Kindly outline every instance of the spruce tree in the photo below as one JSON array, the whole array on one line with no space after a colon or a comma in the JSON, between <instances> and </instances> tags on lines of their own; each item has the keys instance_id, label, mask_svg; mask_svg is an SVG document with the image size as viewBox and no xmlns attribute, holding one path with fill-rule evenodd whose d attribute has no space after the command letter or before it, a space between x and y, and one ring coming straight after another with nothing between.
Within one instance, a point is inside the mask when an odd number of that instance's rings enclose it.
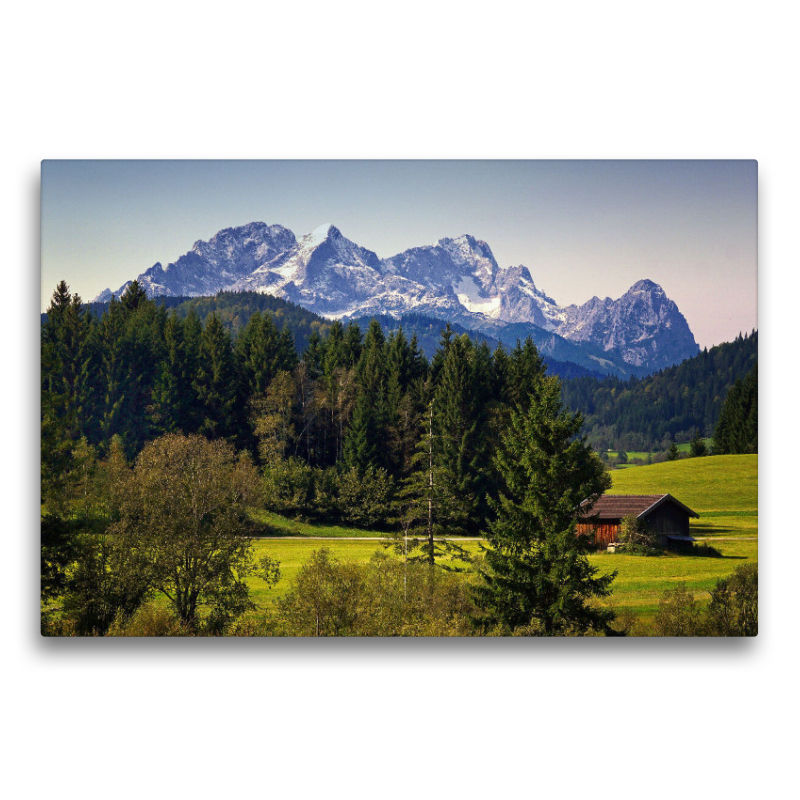
<instances>
[{"instance_id":1,"label":"spruce tree","mask_svg":"<svg viewBox=\"0 0 800 800\"><path fill-rule=\"evenodd\" d=\"M411 473L404 479L396 504L399 529L392 538L395 549L410 561L424 561L433 567L437 562L449 570L451 565L441 564L442 558L457 559L468 563L471 559L464 549L446 537L464 528L466 523L464 505L452 494L451 485L439 460L434 429L434 410L432 401L426 413L420 421L420 435L415 452L411 460Z\"/></svg>"},{"instance_id":2,"label":"spruce tree","mask_svg":"<svg viewBox=\"0 0 800 800\"><path fill-rule=\"evenodd\" d=\"M200 344L199 367L195 383L195 388L202 411L203 418L198 432L209 438L230 437L236 433L237 427L236 423L241 409L237 409L238 396L232 348L229 334L225 330L216 314L212 314L203 331Z\"/></svg>"},{"instance_id":3,"label":"spruce tree","mask_svg":"<svg viewBox=\"0 0 800 800\"><path fill-rule=\"evenodd\" d=\"M166 323L163 330L164 341L164 355L152 390L152 403L149 410L152 431L156 436L164 433L188 430L186 420L190 412L186 405L191 402L190 381L185 373L185 348L183 334L183 326L177 315L172 313Z\"/></svg>"},{"instance_id":4,"label":"spruce tree","mask_svg":"<svg viewBox=\"0 0 800 800\"><path fill-rule=\"evenodd\" d=\"M183 323L183 363L182 376L183 398L181 404L184 415L182 422L177 428L186 434L195 433L199 430L203 418L201 405L198 398L196 388L196 379L199 371L200 355L200 347L203 331L203 327L195 308L191 306Z\"/></svg>"},{"instance_id":5,"label":"spruce tree","mask_svg":"<svg viewBox=\"0 0 800 800\"><path fill-rule=\"evenodd\" d=\"M495 514L487 530L486 566L481 570L482 584L476 588L476 600L482 611L481 623L487 628L498 627L503 633L524 632L557 635L595 631L608 633L613 612L593 606L589 601L609 594L614 575L599 577L586 558L589 538L575 534L582 501L594 502L611 484L602 463L579 434L582 422L580 415L567 413L562 406L559 381L552 377L542 378L526 409L514 408L508 427L503 433L495 461L501 481L499 496L492 504Z\"/></svg>"},{"instance_id":6,"label":"spruce tree","mask_svg":"<svg viewBox=\"0 0 800 800\"><path fill-rule=\"evenodd\" d=\"M78 294L70 295L68 285L62 280L54 291L51 303L47 311L47 318L41 329L41 360L42 392L52 412L60 418L60 424L71 439L77 440L82 433L87 434L91 415L91 346L93 335L92 321Z\"/></svg>"},{"instance_id":7,"label":"spruce tree","mask_svg":"<svg viewBox=\"0 0 800 800\"><path fill-rule=\"evenodd\" d=\"M104 443L109 443L115 435L123 436L124 414L124 404L126 400L124 329L125 323L124 314L119 301L113 296L100 321L98 333L98 348L100 355L100 367L95 375L96 385L99 396L99 412L101 436Z\"/></svg>"},{"instance_id":8,"label":"spruce tree","mask_svg":"<svg viewBox=\"0 0 800 800\"><path fill-rule=\"evenodd\" d=\"M667 451L666 458L667 461L674 461L680 459L680 451L679 451L676 443L673 441Z\"/></svg>"},{"instance_id":9,"label":"spruce tree","mask_svg":"<svg viewBox=\"0 0 800 800\"><path fill-rule=\"evenodd\" d=\"M141 305L147 301L147 294L143 287L139 283L137 279L128 284L120 298L120 302L124 310L128 312L137 310Z\"/></svg>"},{"instance_id":10,"label":"spruce tree","mask_svg":"<svg viewBox=\"0 0 800 800\"><path fill-rule=\"evenodd\" d=\"M342 464L345 469L355 469L361 474L369 468L380 466L383 461L383 455L379 446L379 427L376 411L367 394L362 392L357 399L348 431L344 442Z\"/></svg>"},{"instance_id":11,"label":"spruce tree","mask_svg":"<svg viewBox=\"0 0 800 800\"><path fill-rule=\"evenodd\" d=\"M387 400L386 388L386 341L382 330L377 321L371 320L357 367L357 397L349 429L344 442L343 461L345 467L363 470L370 466L383 468L390 460L386 445Z\"/></svg>"},{"instance_id":12,"label":"spruce tree","mask_svg":"<svg viewBox=\"0 0 800 800\"><path fill-rule=\"evenodd\" d=\"M451 533L462 535L475 534L480 525L479 487L480 472L479 465L484 454L482 449L485 442L481 423L483 422L474 377L474 346L466 334L448 340L446 353L439 369L434 401L435 460L440 470L440 479L446 492L461 506L460 513L454 517L462 521Z\"/></svg>"},{"instance_id":13,"label":"spruce tree","mask_svg":"<svg viewBox=\"0 0 800 800\"><path fill-rule=\"evenodd\" d=\"M690 457L699 457L706 456L708 453L705 442L699 430L696 429L694 434L690 442Z\"/></svg>"}]
</instances>

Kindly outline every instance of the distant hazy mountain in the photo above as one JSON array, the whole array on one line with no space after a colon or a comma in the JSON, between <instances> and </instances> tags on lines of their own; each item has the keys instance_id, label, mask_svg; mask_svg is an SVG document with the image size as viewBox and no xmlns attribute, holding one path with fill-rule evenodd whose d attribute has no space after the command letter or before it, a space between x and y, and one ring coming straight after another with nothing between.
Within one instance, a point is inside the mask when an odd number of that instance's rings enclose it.
<instances>
[{"instance_id":1,"label":"distant hazy mountain","mask_svg":"<svg viewBox=\"0 0 800 800\"><path fill-rule=\"evenodd\" d=\"M699 349L683 315L657 284L641 279L618 300L595 298L580 306L561 307L537 286L526 266L499 267L488 244L469 235L440 239L436 244L412 248L385 260L348 239L334 225L324 225L299 240L284 226L255 223L218 232L209 242L198 241L190 251L166 267L156 264L137 278L151 295L206 296L225 290L258 292L283 298L329 318L418 315L448 321L508 344L529 334L552 360L569 361L600 374L641 374L668 366L696 354ZM106 289L96 300L108 300L112 293Z\"/></svg>"}]
</instances>

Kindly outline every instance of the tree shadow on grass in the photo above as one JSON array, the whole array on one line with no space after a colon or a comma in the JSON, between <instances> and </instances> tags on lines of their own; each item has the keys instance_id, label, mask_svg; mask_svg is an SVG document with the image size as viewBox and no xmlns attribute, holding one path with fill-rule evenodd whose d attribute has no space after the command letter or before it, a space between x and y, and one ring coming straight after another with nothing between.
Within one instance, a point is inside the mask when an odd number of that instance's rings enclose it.
<instances>
[{"instance_id":1,"label":"tree shadow on grass","mask_svg":"<svg viewBox=\"0 0 800 800\"><path fill-rule=\"evenodd\" d=\"M289 529L282 527L275 526L269 523L252 521L248 526L247 535L256 538L305 538L305 535L298 529Z\"/></svg>"},{"instance_id":2,"label":"tree shadow on grass","mask_svg":"<svg viewBox=\"0 0 800 800\"><path fill-rule=\"evenodd\" d=\"M693 535L700 535L710 537L727 534L736 533L737 529L726 527L713 526L700 524L691 526L690 533Z\"/></svg>"}]
</instances>

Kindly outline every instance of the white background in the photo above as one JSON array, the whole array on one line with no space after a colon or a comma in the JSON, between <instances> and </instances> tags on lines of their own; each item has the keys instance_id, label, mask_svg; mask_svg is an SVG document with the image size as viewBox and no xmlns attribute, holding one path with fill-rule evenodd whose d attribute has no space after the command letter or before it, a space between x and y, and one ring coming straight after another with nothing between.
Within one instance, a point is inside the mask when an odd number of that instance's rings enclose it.
<instances>
[{"instance_id":1,"label":"white background","mask_svg":"<svg viewBox=\"0 0 800 800\"><path fill-rule=\"evenodd\" d=\"M301 3L293 11L249 3L162 3L120 5L87 2L15 4L4 11L2 156L4 419L5 437L2 704L2 783L6 797L124 798L274 796L461 796L722 797L785 796L793 791L798 705L795 474L797 238L798 202L796 24L776 4L690 3L561 3L550 9L510 2ZM489 641L430 642L184 641L45 641L38 637L38 170L42 158L423 157L757 158L760 166L761 460L761 633L755 641Z\"/></svg>"}]
</instances>

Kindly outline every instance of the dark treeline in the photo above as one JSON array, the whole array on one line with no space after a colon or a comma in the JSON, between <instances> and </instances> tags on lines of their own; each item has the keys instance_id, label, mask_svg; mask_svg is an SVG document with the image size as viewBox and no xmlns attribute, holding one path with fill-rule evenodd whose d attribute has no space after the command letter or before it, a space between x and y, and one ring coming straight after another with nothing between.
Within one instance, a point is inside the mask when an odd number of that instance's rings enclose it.
<instances>
[{"instance_id":1,"label":"dark treeline","mask_svg":"<svg viewBox=\"0 0 800 800\"><path fill-rule=\"evenodd\" d=\"M221 292L214 296L204 297L171 297L159 296L152 298L153 302L169 311L173 311L184 320L192 309L202 323L212 314L216 314L223 326L235 335L244 328L253 314L258 313L271 316L276 325L289 328L292 333L298 353L302 353L314 331L324 335L330 325L329 321L298 305L280 298L255 292ZM98 319L109 309L109 302L93 302L87 304L88 312ZM46 322L47 312L42 314L42 323Z\"/></svg>"},{"instance_id":2,"label":"dark treeline","mask_svg":"<svg viewBox=\"0 0 800 800\"><path fill-rule=\"evenodd\" d=\"M563 382L564 404L584 416L584 431L595 448L602 450L610 449L650 451L669 448L671 442L687 442L698 432L704 436L712 436L729 391L737 381L743 380L757 362L758 334L754 331L733 341L705 350L691 359L647 377L624 380L610 377L600 380L589 378L568 379Z\"/></svg>"},{"instance_id":3,"label":"dark treeline","mask_svg":"<svg viewBox=\"0 0 800 800\"><path fill-rule=\"evenodd\" d=\"M714 433L714 452L724 454L745 454L758 452L758 372L756 363L744 379L736 381L727 395Z\"/></svg>"},{"instance_id":4,"label":"dark treeline","mask_svg":"<svg viewBox=\"0 0 800 800\"><path fill-rule=\"evenodd\" d=\"M172 431L203 433L211 438L221 436L245 445L247 424L243 401L254 386L259 391L280 370L293 370L298 361L293 336L286 327L278 329L270 316L254 315L235 343L217 315L211 315L204 326L193 308L184 318L151 300L135 282L97 318L90 314L77 295L70 295L64 281L56 289L42 329L42 387L43 423L47 431L73 440L84 439L105 454L113 438L118 435L128 459L138 454L146 441Z\"/></svg>"}]
</instances>

